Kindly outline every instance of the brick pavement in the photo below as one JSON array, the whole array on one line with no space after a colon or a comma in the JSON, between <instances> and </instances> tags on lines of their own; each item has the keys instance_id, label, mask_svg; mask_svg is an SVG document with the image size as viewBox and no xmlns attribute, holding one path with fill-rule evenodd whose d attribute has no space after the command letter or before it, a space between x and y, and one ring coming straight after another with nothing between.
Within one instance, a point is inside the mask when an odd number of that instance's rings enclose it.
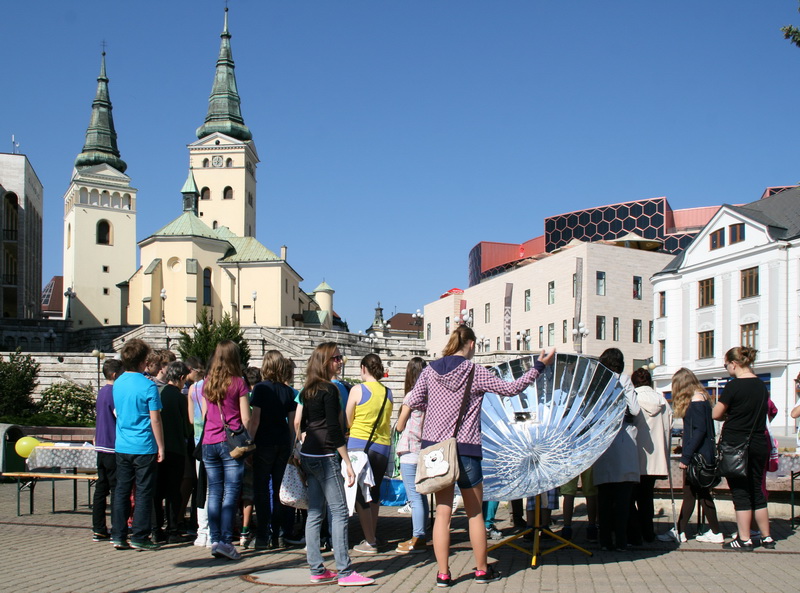
<instances>
[{"instance_id":1,"label":"brick pavement","mask_svg":"<svg viewBox=\"0 0 800 593\"><path fill-rule=\"evenodd\" d=\"M246 551L240 563L212 559L207 550L188 545L167 546L155 552L116 551L107 543L92 543L90 511L85 507L85 491L79 491L81 506L76 514L68 510L72 502L69 484L57 484L57 514L49 513L49 484L39 486L36 515L16 517L14 484L0 484L0 581L5 592L121 592L202 591L249 592L288 589L250 583L239 577L273 567L305 567L305 556L298 548L285 551ZM490 554L504 578L499 582L484 586L475 585L469 576L473 563L465 530L466 520L462 511L454 518L451 568L455 581L452 591L593 593L692 592L768 592L796 590L800 574L800 535L791 532L785 519L773 520L773 534L779 542L777 551L758 550L748 554L721 551L720 547L689 542L678 549L673 545L657 543L629 553L608 553L588 545L596 554L591 558L566 549L544 557L540 569L529 570L530 557L506 547ZM427 592L435 590L435 564L431 555L403 556L392 551L374 556L353 555L356 569L377 579L375 591ZM382 508L379 529L382 537L393 544L410 536L410 516L398 514L395 508ZM315 586L291 588L295 591L337 591L336 585ZM576 542L583 542L583 517L576 515ZM354 518L351 525L351 544L359 541L360 531ZM734 529L731 515L721 515L726 533ZM669 528L669 519L661 517L660 530ZM669 501L662 501L658 504L669 514ZM506 511L501 507L499 518L506 519Z\"/></svg>"}]
</instances>

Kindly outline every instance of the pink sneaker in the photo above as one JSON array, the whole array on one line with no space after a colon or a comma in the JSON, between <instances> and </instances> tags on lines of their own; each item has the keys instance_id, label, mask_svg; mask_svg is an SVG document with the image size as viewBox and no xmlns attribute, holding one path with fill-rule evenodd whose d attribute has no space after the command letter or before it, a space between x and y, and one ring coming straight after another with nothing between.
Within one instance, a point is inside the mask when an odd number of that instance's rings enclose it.
<instances>
[{"instance_id":1,"label":"pink sneaker","mask_svg":"<svg viewBox=\"0 0 800 593\"><path fill-rule=\"evenodd\" d=\"M333 582L337 579L338 575L337 573L326 569L322 574L316 575L312 574L310 578L310 582L315 584L328 583Z\"/></svg>"},{"instance_id":2,"label":"pink sneaker","mask_svg":"<svg viewBox=\"0 0 800 593\"><path fill-rule=\"evenodd\" d=\"M338 584L341 586L359 586L370 585L374 583L374 579L366 577L354 571L348 575L343 577L338 577Z\"/></svg>"}]
</instances>

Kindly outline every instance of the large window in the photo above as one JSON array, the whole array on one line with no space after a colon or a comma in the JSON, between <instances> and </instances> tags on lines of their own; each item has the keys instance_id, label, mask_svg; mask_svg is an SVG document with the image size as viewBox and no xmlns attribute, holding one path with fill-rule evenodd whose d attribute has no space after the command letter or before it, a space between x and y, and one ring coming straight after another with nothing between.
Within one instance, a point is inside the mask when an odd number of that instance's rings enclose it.
<instances>
[{"instance_id":1,"label":"large window","mask_svg":"<svg viewBox=\"0 0 800 593\"><path fill-rule=\"evenodd\" d=\"M555 303L555 282L553 281L548 282L547 293L548 305L551 305Z\"/></svg>"},{"instance_id":2,"label":"large window","mask_svg":"<svg viewBox=\"0 0 800 593\"><path fill-rule=\"evenodd\" d=\"M744 241L745 237L745 226L743 223L740 223L729 226L729 243L733 244Z\"/></svg>"},{"instance_id":3,"label":"large window","mask_svg":"<svg viewBox=\"0 0 800 593\"><path fill-rule=\"evenodd\" d=\"M612 337L613 341L619 341L620 337L620 319L617 317L613 317L612 326Z\"/></svg>"},{"instance_id":4,"label":"large window","mask_svg":"<svg viewBox=\"0 0 800 593\"><path fill-rule=\"evenodd\" d=\"M714 305L714 279L712 278L699 281L699 294L698 296L700 308Z\"/></svg>"},{"instance_id":5,"label":"large window","mask_svg":"<svg viewBox=\"0 0 800 593\"><path fill-rule=\"evenodd\" d=\"M527 312L531 310L531 290L527 288L524 292L524 311Z\"/></svg>"},{"instance_id":6,"label":"large window","mask_svg":"<svg viewBox=\"0 0 800 593\"><path fill-rule=\"evenodd\" d=\"M490 309L490 303L486 303L485 306L485 316L484 314L485 320L484 318L485 323L490 323L491 316Z\"/></svg>"},{"instance_id":7,"label":"large window","mask_svg":"<svg viewBox=\"0 0 800 593\"><path fill-rule=\"evenodd\" d=\"M710 249L712 250L724 247L725 245L725 228L713 232L709 235L710 245Z\"/></svg>"},{"instance_id":8,"label":"large window","mask_svg":"<svg viewBox=\"0 0 800 593\"><path fill-rule=\"evenodd\" d=\"M212 303L212 284L211 280L212 276L212 272L210 268L205 268L203 274L203 306L210 306Z\"/></svg>"},{"instance_id":9,"label":"large window","mask_svg":"<svg viewBox=\"0 0 800 593\"><path fill-rule=\"evenodd\" d=\"M714 330L710 331L698 332L698 359L710 358L714 357Z\"/></svg>"},{"instance_id":10,"label":"large window","mask_svg":"<svg viewBox=\"0 0 800 593\"><path fill-rule=\"evenodd\" d=\"M666 292L658 292L659 312L659 317L666 317Z\"/></svg>"},{"instance_id":11,"label":"large window","mask_svg":"<svg viewBox=\"0 0 800 593\"><path fill-rule=\"evenodd\" d=\"M602 271L596 271L596 294L600 296L606 296L606 273Z\"/></svg>"},{"instance_id":12,"label":"large window","mask_svg":"<svg viewBox=\"0 0 800 593\"><path fill-rule=\"evenodd\" d=\"M758 323L751 323L747 324L740 325L741 334L740 332L740 345L750 347L757 348L758 336Z\"/></svg>"},{"instance_id":13,"label":"large window","mask_svg":"<svg viewBox=\"0 0 800 593\"><path fill-rule=\"evenodd\" d=\"M97 224L96 233L96 243L100 245L111 245L111 227L108 221L104 220L100 220Z\"/></svg>"},{"instance_id":14,"label":"large window","mask_svg":"<svg viewBox=\"0 0 800 593\"><path fill-rule=\"evenodd\" d=\"M596 339L601 340L605 340L606 336L606 320L605 316L596 316Z\"/></svg>"},{"instance_id":15,"label":"large window","mask_svg":"<svg viewBox=\"0 0 800 593\"><path fill-rule=\"evenodd\" d=\"M642 300L643 290L643 282L642 277L638 276L633 276L633 298L638 300Z\"/></svg>"},{"instance_id":16,"label":"large window","mask_svg":"<svg viewBox=\"0 0 800 593\"><path fill-rule=\"evenodd\" d=\"M633 322L633 343L642 343L642 320L634 319Z\"/></svg>"},{"instance_id":17,"label":"large window","mask_svg":"<svg viewBox=\"0 0 800 593\"><path fill-rule=\"evenodd\" d=\"M759 267L754 267L747 269L741 271L741 299L757 296L759 295Z\"/></svg>"},{"instance_id":18,"label":"large window","mask_svg":"<svg viewBox=\"0 0 800 593\"><path fill-rule=\"evenodd\" d=\"M550 323L549 325L548 323L548 336L547 340L548 342L548 346L550 347L555 345L555 325L554 323Z\"/></svg>"}]
</instances>

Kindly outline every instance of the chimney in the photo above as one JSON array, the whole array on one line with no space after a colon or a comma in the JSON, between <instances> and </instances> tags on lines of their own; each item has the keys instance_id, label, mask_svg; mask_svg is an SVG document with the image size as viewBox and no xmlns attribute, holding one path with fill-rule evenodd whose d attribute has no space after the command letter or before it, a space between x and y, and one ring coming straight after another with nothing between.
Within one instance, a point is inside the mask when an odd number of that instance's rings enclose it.
<instances>
[{"instance_id":1,"label":"chimney","mask_svg":"<svg viewBox=\"0 0 800 593\"><path fill-rule=\"evenodd\" d=\"M287 255L287 248L284 244L280 249L280 258L285 261L286 261Z\"/></svg>"}]
</instances>

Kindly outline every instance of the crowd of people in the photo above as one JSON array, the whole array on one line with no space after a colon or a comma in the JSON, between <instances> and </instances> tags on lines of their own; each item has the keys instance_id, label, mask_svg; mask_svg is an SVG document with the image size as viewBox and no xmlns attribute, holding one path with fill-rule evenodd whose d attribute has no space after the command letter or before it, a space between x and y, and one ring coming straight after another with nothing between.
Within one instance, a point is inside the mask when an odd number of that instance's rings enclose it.
<instances>
[{"instance_id":1,"label":"crowd of people","mask_svg":"<svg viewBox=\"0 0 800 593\"><path fill-rule=\"evenodd\" d=\"M93 540L111 542L116 549L156 550L164 543L192 542L215 557L239 560L239 548L274 549L304 544L312 582L356 586L375 582L354 569L350 551L371 556L386 547L378 528L382 481L396 455L411 514L410 538L396 545L397 554L425 554L431 541L437 566L436 585L444 588L454 583L450 568L451 519L457 492L466 512L476 583L485 584L501 578L488 560L486 541L503 537L494 522L498 501L484 501L480 415L484 393L514 396L534 382L555 357L554 350L543 350L529 372L508 383L472 361L477 340L472 329L464 325L454 329L442 357L429 363L417 356L408 362L402 401L380 381L386 373L379 355L369 354L360 361L360 382L353 386L342 381L344 357L334 342L319 343L308 360L302 390L294 389L294 363L276 350L267 351L260 367L242 368L238 345L230 340L220 342L207 362L191 357L179 362L171 351L154 351L140 339L127 340L117 359L106 359L102 369L107 382L98 392L96 441L98 478L93 503ZM656 540L686 542L690 517L698 500L709 528L694 539L740 552L777 545L769 532L765 480L772 442L767 423L777 412L762 381L752 371L756 350L740 346L725 353L725 367L732 377L713 406L708 393L692 371L681 369L672 377L672 406L656 388L646 367L627 375L622 351L608 348L598 360L618 375L626 410L618 434L594 464L559 489L545 493L540 523L534 526L533 500L509 503L515 529L545 528L563 495L563 540L573 539L573 517L579 482L587 511L586 539L606 550L625 550ZM748 449L746 476L727 479L736 512L737 532L727 543L719 525L711 487L695 485L685 474L697 455L713 460L716 444L714 420L725 421L719 442ZM455 436L459 474L456 483L435 491L435 521L428 526L428 497L417 492L416 478L421 449ZM654 493L656 481L669 476L673 416L684 419L680 467L684 472L682 506L673 528L659 535L654 532ZM288 467L303 474L307 488L307 510L299 511L280 502L281 485ZM351 548L348 539L349 517L356 513L364 539ZM334 552L335 570L325 567L325 550ZM111 526L108 530L106 498L110 496ZM397 422L391 422L397 404ZM800 405L791 414L800 417Z\"/></svg>"}]
</instances>

